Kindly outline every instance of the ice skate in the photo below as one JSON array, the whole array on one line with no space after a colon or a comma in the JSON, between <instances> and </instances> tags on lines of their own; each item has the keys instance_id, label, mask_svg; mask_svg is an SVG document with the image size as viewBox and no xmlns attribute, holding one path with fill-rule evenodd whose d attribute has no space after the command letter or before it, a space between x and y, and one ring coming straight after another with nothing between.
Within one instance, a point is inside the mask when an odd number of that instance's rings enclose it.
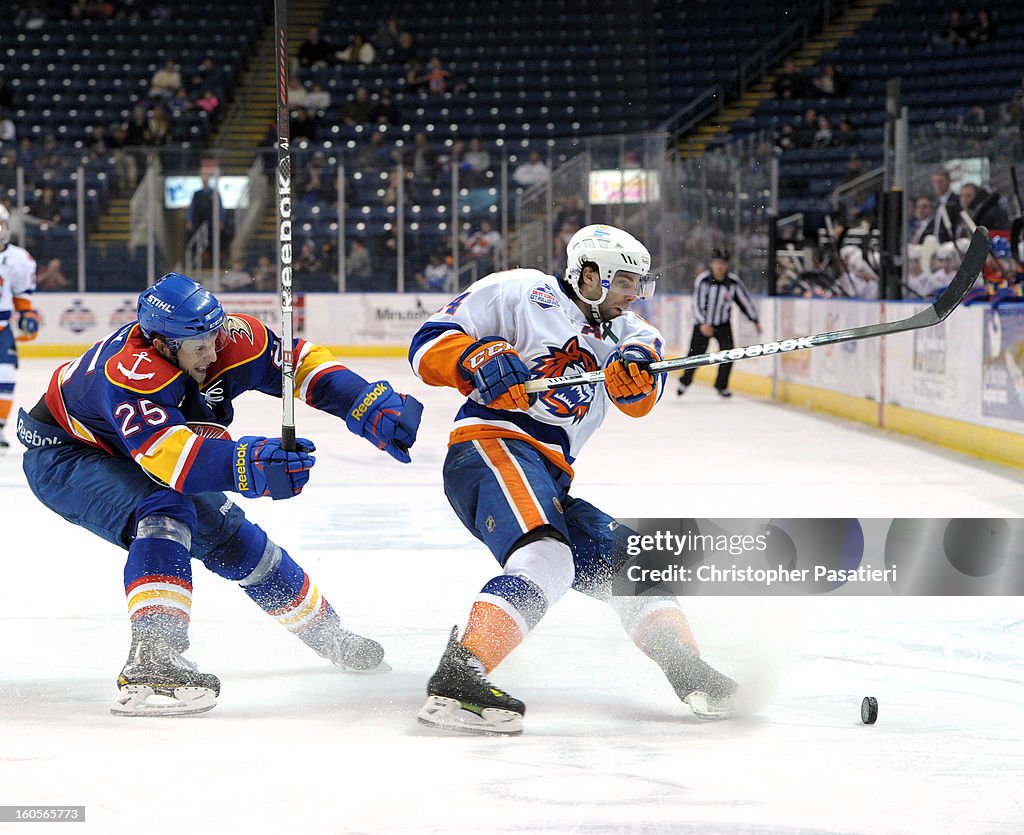
<instances>
[{"instance_id":1,"label":"ice skate","mask_svg":"<svg viewBox=\"0 0 1024 835\"><path fill-rule=\"evenodd\" d=\"M111 707L111 714L122 716L156 716L165 717L186 716L204 712L214 708L220 689L219 679L215 675L199 672L197 666L186 659L163 639L158 637L136 637L133 641L128 659L117 680L120 693Z\"/></svg>"},{"instance_id":2,"label":"ice skate","mask_svg":"<svg viewBox=\"0 0 1024 835\"><path fill-rule=\"evenodd\" d=\"M5 436L3 427L0 427L0 456L9 451L10 445Z\"/></svg>"},{"instance_id":3,"label":"ice skate","mask_svg":"<svg viewBox=\"0 0 1024 835\"><path fill-rule=\"evenodd\" d=\"M437 670L428 683L428 699L417 715L421 723L446 729L474 733L512 735L522 733L525 704L497 688L486 679L482 663L468 650L459 644L458 627L454 627Z\"/></svg>"},{"instance_id":4,"label":"ice skate","mask_svg":"<svg viewBox=\"0 0 1024 835\"><path fill-rule=\"evenodd\" d=\"M738 687L736 682L708 665L696 652L686 647L676 646L663 651L655 650L650 655L659 664L680 699L689 706L699 719L723 719L731 717L737 709L735 697Z\"/></svg>"},{"instance_id":5,"label":"ice skate","mask_svg":"<svg viewBox=\"0 0 1024 835\"><path fill-rule=\"evenodd\" d=\"M371 639L360 636L338 625L322 629L322 634L305 641L321 656L329 660L337 666L347 671L364 673L377 672L390 672L391 666L383 660L384 652L382 645Z\"/></svg>"}]
</instances>

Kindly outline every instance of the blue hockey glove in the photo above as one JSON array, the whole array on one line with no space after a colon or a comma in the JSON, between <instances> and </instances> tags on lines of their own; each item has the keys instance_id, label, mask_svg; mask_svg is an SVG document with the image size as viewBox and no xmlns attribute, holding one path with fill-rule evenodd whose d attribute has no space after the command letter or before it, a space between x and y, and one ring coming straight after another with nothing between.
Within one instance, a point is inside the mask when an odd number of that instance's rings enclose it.
<instances>
[{"instance_id":1,"label":"blue hockey glove","mask_svg":"<svg viewBox=\"0 0 1024 835\"><path fill-rule=\"evenodd\" d=\"M523 384L530 379L530 372L510 343L498 336L480 338L460 355L459 368L463 377L472 383L479 393L484 404L499 410L529 409L536 397L527 395Z\"/></svg>"},{"instance_id":2,"label":"blue hockey glove","mask_svg":"<svg viewBox=\"0 0 1024 835\"><path fill-rule=\"evenodd\" d=\"M640 343L627 343L611 355L609 362L605 369L605 384L608 394L616 403L623 404L635 403L649 396L655 387L655 379L648 369L649 364L662 359L656 350Z\"/></svg>"},{"instance_id":3,"label":"blue hockey glove","mask_svg":"<svg viewBox=\"0 0 1024 835\"><path fill-rule=\"evenodd\" d=\"M41 320L39 314L34 310L29 309L21 311L18 321L18 327L20 331L17 341L29 341L33 340L38 336Z\"/></svg>"},{"instance_id":4,"label":"blue hockey glove","mask_svg":"<svg viewBox=\"0 0 1024 835\"><path fill-rule=\"evenodd\" d=\"M311 453L316 449L312 441L302 438L296 438L296 450L292 452L283 450L281 438L267 438L256 436L245 436L236 443L233 461L235 489L244 496L251 497L270 496L274 499L287 499L299 494L309 479L310 471L316 460Z\"/></svg>"},{"instance_id":5,"label":"blue hockey glove","mask_svg":"<svg viewBox=\"0 0 1024 835\"><path fill-rule=\"evenodd\" d=\"M408 450L415 442L423 408L421 403L412 396L397 393L387 381L382 380L370 384L361 397L357 397L345 420L350 431L366 439L402 463L409 463L411 459Z\"/></svg>"}]
</instances>

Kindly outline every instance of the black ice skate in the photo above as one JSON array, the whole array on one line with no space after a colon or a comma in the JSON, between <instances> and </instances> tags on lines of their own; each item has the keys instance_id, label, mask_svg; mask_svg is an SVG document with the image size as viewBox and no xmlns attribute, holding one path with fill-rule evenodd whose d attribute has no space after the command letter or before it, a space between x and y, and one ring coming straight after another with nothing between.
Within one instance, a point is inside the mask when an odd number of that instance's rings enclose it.
<instances>
[{"instance_id":1,"label":"black ice skate","mask_svg":"<svg viewBox=\"0 0 1024 835\"><path fill-rule=\"evenodd\" d=\"M736 710L735 695L739 687L736 682L708 665L697 653L690 648L676 645L668 647L655 647L649 653L662 669L680 699L689 706L699 719L722 719L731 717Z\"/></svg>"},{"instance_id":2,"label":"black ice skate","mask_svg":"<svg viewBox=\"0 0 1024 835\"><path fill-rule=\"evenodd\" d=\"M388 672L392 668L383 660L384 652L382 645L375 641L358 635L337 624L320 629L316 635L303 638L320 656L329 660L335 665L348 671L361 672Z\"/></svg>"},{"instance_id":3,"label":"black ice skate","mask_svg":"<svg viewBox=\"0 0 1024 835\"><path fill-rule=\"evenodd\" d=\"M495 687L485 678L483 664L468 650L459 643L458 627L454 627L437 670L428 683L428 699L417 715L421 723L452 730L488 734L519 735L523 730L524 703Z\"/></svg>"},{"instance_id":4,"label":"black ice skate","mask_svg":"<svg viewBox=\"0 0 1024 835\"><path fill-rule=\"evenodd\" d=\"M214 708L220 689L220 681L215 675L199 672L197 666L186 659L162 638L154 636L137 636L133 640L128 659L117 680L120 694L111 707L111 714L122 716L159 716L164 717L185 716L204 712Z\"/></svg>"}]
</instances>

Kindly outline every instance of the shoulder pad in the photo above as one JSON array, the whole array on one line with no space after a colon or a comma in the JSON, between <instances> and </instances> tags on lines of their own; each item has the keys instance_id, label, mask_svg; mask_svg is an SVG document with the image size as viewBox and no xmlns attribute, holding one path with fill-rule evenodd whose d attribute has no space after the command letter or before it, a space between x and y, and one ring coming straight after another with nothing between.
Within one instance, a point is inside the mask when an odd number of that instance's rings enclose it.
<instances>
[{"instance_id":1,"label":"shoulder pad","mask_svg":"<svg viewBox=\"0 0 1024 835\"><path fill-rule=\"evenodd\" d=\"M136 324L130 332L123 348L107 360L104 366L105 377L114 385L140 394L152 394L164 388L182 375L181 370L159 354L142 336Z\"/></svg>"},{"instance_id":2,"label":"shoulder pad","mask_svg":"<svg viewBox=\"0 0 1024 835\"><path fill-rule=\"evenodd\" d=\"M263 354L269 342L269 334L267 328L259 319L243 314L228 314L223 327L228 340L219 351L217 360L208 372L207 379L211 380L224 371L255 359Z\"/></svg>"}]
</instances>

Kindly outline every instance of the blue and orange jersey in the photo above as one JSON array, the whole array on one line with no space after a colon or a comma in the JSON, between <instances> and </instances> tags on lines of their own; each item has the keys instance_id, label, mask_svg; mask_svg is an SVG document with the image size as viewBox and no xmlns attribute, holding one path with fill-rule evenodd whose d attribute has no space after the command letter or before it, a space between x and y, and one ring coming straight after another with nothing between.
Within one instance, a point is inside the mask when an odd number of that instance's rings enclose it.
<instances>
[{"instance_id":1,"label":"blue and orange jersey","mask_svg":"<svg viewBox=\"0 0 1024 835\"><path fill-rule=\"evenodd\" d=\"M137 323L124 326L54 372L45 396L47 407L64 430L80 441L113 455L131 458L158 481L184 494L233 489L233 441L208 430L210 424L228 429L234 417L233 399L247 390L281 397L282 340L259 320L246 315L228 315L216 359L201 385L160 354L142 334ZM302 339L292 341L295 360L295 395L313 407L343 418L367 382L336 359L327 349Z\"/></svg>"},{"instance_id":2,"label":"blue and orange jersey","mask_svg":"<svg viewBox=\"0 0 1024 835\"><path fill-rule=\"evenodd\" d=\"M426 384L454 387L468 397L455 419L449 443L494 438L516 438L532 444L554 464L572 475L572 464L585 443L603 421L611 401L602 385L589 385L544 391L528 411L495 410L484 404L460 371L460 357L476 340L497 335L511 343L534 377L562 376L605 368L618 348L632 342L650 347L660 356L664 339L658 330L630 310L611 321L609 330L595 328L554 277L532 269L516 269L493 274L477 282L430 317L415 334L408 354L413 370ZM636 418L648 413L662 392L664 375L657 375L658 383L649 398L618 408Z\"/></svg>"}]
</instances>

